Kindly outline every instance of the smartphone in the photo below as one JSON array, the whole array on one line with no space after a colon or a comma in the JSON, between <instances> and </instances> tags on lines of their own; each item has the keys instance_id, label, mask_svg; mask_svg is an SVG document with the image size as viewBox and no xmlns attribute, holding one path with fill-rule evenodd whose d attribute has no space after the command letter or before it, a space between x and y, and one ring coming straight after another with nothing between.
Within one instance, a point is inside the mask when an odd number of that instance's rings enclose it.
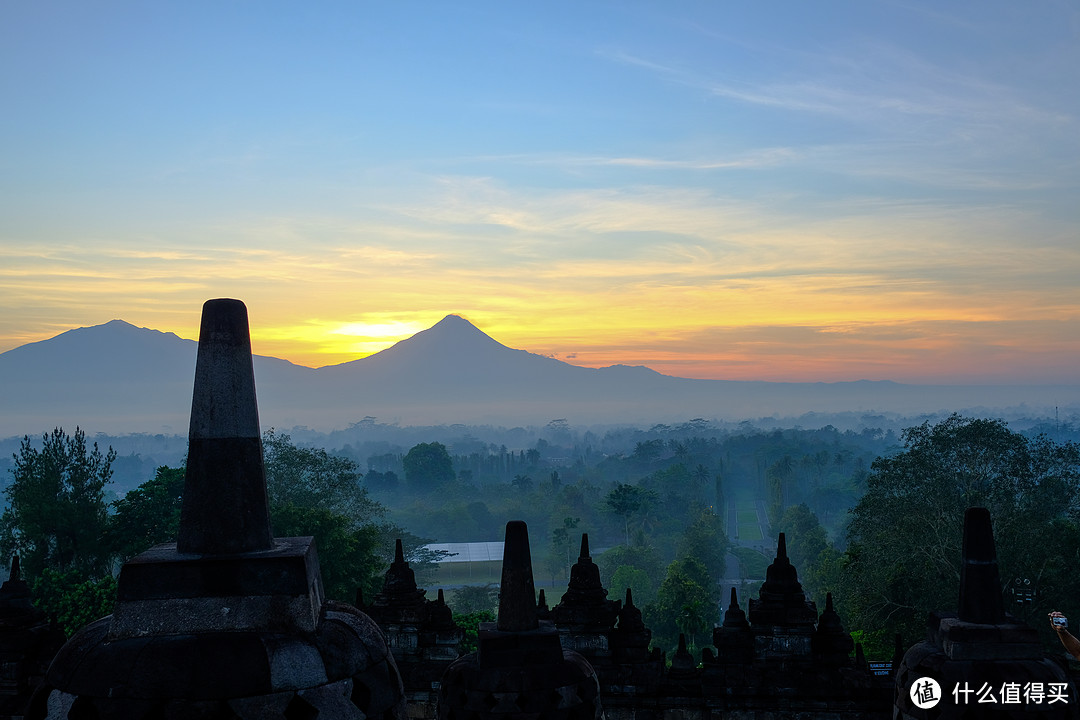
<instances>
[{"instance_id":1,"label":"smartphone","mask_svg":"<svg viewBox=\"0 0 1080 720\"><path fill-rule=\"evenodd\" d=\"M1066 617L1055 616L1051 618L1052 623L1055 627L1068 628L1068 622Z\"/></svg>"}]
</instances>

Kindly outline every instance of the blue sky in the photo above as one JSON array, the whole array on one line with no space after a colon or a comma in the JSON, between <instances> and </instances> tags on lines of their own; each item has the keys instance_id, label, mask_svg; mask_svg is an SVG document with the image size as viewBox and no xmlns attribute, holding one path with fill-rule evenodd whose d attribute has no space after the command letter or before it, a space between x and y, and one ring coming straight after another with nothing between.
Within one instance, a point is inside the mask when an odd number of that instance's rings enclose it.
<instances>
[{"instance_id":1,"label":"blue sky","mask_svg":"<svg viewBox=\"0 0 1080 720\"><path fill-rule=\"evenodd\" d=\"M257 350L317 366L372 353L454 311L507 344L592 366L624 361L686 376L783 380L889 379L925 382L1077 382L1077 325L1080 8L1067 2L577 3L7 3L0 14L0 237L0 350L115 317L194 338L202 299L239 296L251 306Z\"/></svg>"}]
</instances>

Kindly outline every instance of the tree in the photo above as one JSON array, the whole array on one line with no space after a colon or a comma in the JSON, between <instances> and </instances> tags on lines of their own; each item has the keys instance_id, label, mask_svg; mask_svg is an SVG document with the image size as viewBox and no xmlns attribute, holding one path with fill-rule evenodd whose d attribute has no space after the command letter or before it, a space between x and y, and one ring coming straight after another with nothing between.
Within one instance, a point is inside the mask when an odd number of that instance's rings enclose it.
<instances>
[{"instance_id":1,"label":"tree","mask_svg":"<svg viewBox=\"0 0 1080 720\"><path fill-rule=\"evenodd\" d=\"M773 463L766 472L766 478L768 493L767 511L770 523L775 524L779 519L782 510L785 506L785 499L787 495L787 488L794 471L792 459L789 455L784 455L781 459Z\"/></svg>"},{"instance_id":2,"label":"tree","mask_svg":"<svg viewBox=\"0 0 1080 720\"><path fill-rule=\"evenodd\" d=\"M619 565L611 576L610 581L606 583L615 598L623 597L626 589L631 589L635 605L642 606L655 602L657 589L656 584L648 573L643 570L627 565Z\"/></svg>"},{"instance_id":3,"label":"tree","mask_svg":"<svg viewBox=\"0 0 1080 720\"><path fill-rule=\"evenodd\" d=\"M9 557L14 551L19 553L27 577L36 578L47 568L59 571L73 571L82 579L98 578L108 573L109 553L102 540L107 521L107 506L104 499L104 488L110 481L116 453L111 447L103 455L96 443L88 451L84 432L79 428L69 437L60 427L43 436L41 450L36 449L26 435L15 457L11 483L4 491L10 505L0 519L0 557Z\"/></svg>"},{"instance_id":4,"label":"tree","mask_svg":"<svg viewBox=\"0 0 1080 720\"><path fill-rule=\"evenodd\" d=\"M88 579L75 570L62 571L46 568L30 582L36 607L51 618L55 618L61 629L69 636L89 623L111 614L116 600L117 582L110 573L98 578Z\"/></svg>"},{"instance_id":5,"label":"tree","mask_svg":"<svg viewBox=\"0 0 1080 720\"><path fill-rule=\"evenodd\" d=\"M646 607L645 614L646 624L653 630L653 646L668 649L675 647L679 632L686 633L690 647L695 647L697 635L704 633L714 626L720 619L718 586L711 579L705 566L695 558L687 557L670 563L666 576L660 586L655 603Z\"/></svg>"},{"instance_id":6,"label":"tree","mask_svg":"<svg viewBox=\"0 0 1080 720\"><path fill-rule=\"evenodd\" d=\"M347 458L331 456L322 449L302 448L293 444L289 435L269 430L263 436L264 461L272 527L276 536L314 536L327 597L351 602L358 586L368 594L378 591L380 575L392 556L394 529L381 523L386 508L370 497L360 482L361 475L355 462Z\"/></svg>"},{"instance_id":7,"label":"tree","mask_svg":"<svg viewBox=\"0 0 1080 720\"><path fill-rule=\"evenodd\" d=\"M294 444L288 434L277 434L272 428L263 434L263 449L268 498L271 507L288 505L323 509L345 516L355 529L384 514L385 510L380 503L370 498L367 489L361 485L361 474L356 462L348 458L329 455L324 449L300 447Z\"/></svg>"},{"instance_id":8,"label":"tree","mask_svg":"<svg viewBox=\"0 0 1080 720\"><path fill-rule=\"evenodd\" d=\"M639 607L643 607L654 600L664 572L664 563L656 549L645 545L637 544L633 546L615 545L594 559L600 570L602 581L617 597L621 597L626 587L630 587L634 593L635 602ZM647 581L644 586L637 585L644 577Z\"/></svg>"},{"instance_id":9,"label":"tree","mask_svg":"<svg viewBox=\"0 0 1080 720\"><path fill-rule=\"evenodd\" d=\"M325 593L328 598L346 602L353 602L357 588L363 588L366 597L380 588L380 571L386 567L384 541L380 528L372 522L355 528L349 517L326 508L291 504L271 505L271 522L276 535L283 537L314 536Z\"/></svg>"},{"instance_id":10,"label":"tree","mask_svg":"<svg viewBox=\"0 0 1080 720\"><path fill-rule=\"evenodd\" d=\"M175 541L178 533L183 490L185 482L185 469L162 466L157 469L155 477L143 483L112 504L114 511L108 522L105 541L112 553L123 562L159 543Z\"/></svg>"},{"instance_id":11,"label":"tree","mask_svg":"<svg viewBox=\"0 0 1080 720\"><path fill-rule=\"evenodd\" d=\"M480 610L469 612L453 612L452 616L454 621L463 631L463 637L459 647L462 654L476 652L478 644L478 625L487 622L496 622L497 614L491 610ZM454 608L458 606L458 601L454 600Z\"/></svg>"},{"instance_id":12,"label":"tree","mask_svg":"<svg viewBox=\"0 0 1080 720\"><path fill-rule=\"evenodd\" d=\"M554 585L556 575L560 575L564 579L568 577L571 563L571 549L573 545L573 538L570 532L577 528L581 518L563 517L562 526L554 528L551 533L551 542L548 555L547 565L552 574L552 581Z\"/></svg>"},{"instance_id":13,"label":"tree","mask_svg":"<svg viewBox=\"0 0 1080 720\"><path fill-rule=\"evenodd\" d=\"M1080 501L1080 446L1074 443L1057 444L1042 436L1030 439L1010 430L1003 421L965 418L955 415L933 426L928 423L903 431L904 451L873 461L865 494L852 511L840 591L835 594L853 629L883 629L886 638L899 631L906 639L922 636L928 612L935 609L955 609L960 572L960 553L964 510L975 505L989 508L992 516L1001 577L1006 581L1018 577L1032 579L1038 591L1031 605L1017 605L1006 595L1010 610L1040 628L1047 623L1039 618L1052 608L1065 610L1080 597L1080 577L1075 571ZM1080 613L1079 604L1070 613Z\"/></svg>"},{"instance_id":14,"label":"tree","mask_svg":"<svg viewBox=\"0 0 1080 720\"><path fill-rule=\"evenodd\" d=\"M510 484L517 488L522 494L526 494L532 490L533 481L528 475L516 474Z\"/></svg>"},{"instance_id":15,"label":"tree","mask_svg":"<svg viewBox=\"0 0 1080 720\"><path fill-rule=\"evenodd\" d=\"M402 461L407 483L415 490L431 490L452 481L455 477L452 462L445 446L437 442L421 443L411 448Z\"/></svg>"},{"instance_id":16,"label":"tree","mask_svg":"<svg viewBox=\"0 0 1080 720\"><path fill-rule=\"evenodd\" d=\"M691 496L695 500L704 501L705 495L705 490L708 482L709 472L707 468L702 464L698 464L691 473L692 487L693 491Z\"/></svg>"},{"instance_id":17,"label":"tree","mask_svg":"<svg viewBox=\"0 0 1080 720\"><path fill-rule=\"evenodd\" d=\"M724 572L729 544L728 539L722 528L720 517L707 509L702 509L691 524L687 526L677 544L677 553L679 557L693 557L704 565L710 577L714 579L720 578Z\"/></svg>"},{"instance_id":18,"label":"tree","mask_svg":"<svg viewBox=\"0 0 1080 720\"><path fill-rule=\"evenodd\" d=\"M465 614L480 612L493 612L497 609L499 600L499 588L497 584L490 583L482 585L463 586L453 590L452 604L456 613Z\"/></svg>"},{"instance_id":19,"label":"tree","mask_svg":"<svg viewBox=\"0 0 1080 720\"><path fill-rule=\"evenodd\" d=\"M610 511L624 519L625 545L630 546L629 533L629 527L630 519L645 510L651 502L655 502L656 494L652 491L638 486L626 484L618 484L608 495L605 502Z\"/></svg>"},{"instance_id":20,"label":"tree","mask_svg":"<svg viewBox=\"0 0 1080 720\"><path fill-rule=\"evenodd\" d=\"M716 497L715 512L719 515L721 522L721 526L726 532L727 528L727 511L723 487L723 478L721 474L717 473L714 480Z\"/></svg>"}]
</instances>

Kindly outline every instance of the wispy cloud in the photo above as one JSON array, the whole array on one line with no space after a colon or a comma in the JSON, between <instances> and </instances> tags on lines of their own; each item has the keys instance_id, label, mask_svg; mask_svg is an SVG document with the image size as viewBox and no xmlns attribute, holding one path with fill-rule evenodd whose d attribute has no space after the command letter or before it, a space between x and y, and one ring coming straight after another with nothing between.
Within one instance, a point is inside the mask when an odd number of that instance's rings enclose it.
<instances>
[{"instance_id":1,"label":"wispy cloud","mask_svg":"<svg viewBox=\"0 0 1080 720\"><path fill-rule=\"evenodd\" d=\"M819 116L830 124L833 142L788 137L784 154L773 159L817 171L838 172L857 176L900 179L916 185L989 190L1024 190L1075 184L1080 154L1076 103L1056 102L967 67L943 65L906 49L876 39L833 49L830 54L808 55L805 50L788 52L799 57L783 79L768 75L720 76L716 69L675 60L659 61L622 49L604 49L597 54L611 62L637 68L660 79L717 98L752 107ZM1048 135L1055 138L1056 153L1044 153Z\"/></svg>"}]
</instances>

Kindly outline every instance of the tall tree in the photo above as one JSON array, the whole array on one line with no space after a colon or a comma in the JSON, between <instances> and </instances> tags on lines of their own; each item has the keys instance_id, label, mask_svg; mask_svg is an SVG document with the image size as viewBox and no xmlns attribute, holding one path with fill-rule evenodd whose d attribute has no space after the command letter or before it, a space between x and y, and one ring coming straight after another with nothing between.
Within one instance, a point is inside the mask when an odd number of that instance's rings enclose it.
<instances>
[{"instance_id":1,"label":"tall tree","mask_svg":"<svg viewBox=\"0 0 1080 720\"><path fill-rule=\"evenodd\" d=\"M43 436L40 450L34 447L28 436L24 437L19 450L14 456L11 484L4 491L10 505L0 519L0 557L10 557L11 552L19 552L26 575L34 578L47 568L59 571L74 571L81 578L95 578L108 573L109 554L102 540L107 521L107 507L103 492L111 478L116 452L111 448L103 454L96 443L88 450L84 433L79 427L70 437L59 427Z\"/></svg>"},{"instance_id":2,"label":"tall tree","mask_svg":"<svg viewBox=\"0 0 1080 720\"><path fill-rule=\"evenodd\" d=\"M290 505L324 509L347 517L353 527L359 527L383 515L385 511L381 504L370 498L366 488L361 485L361 475L358 464L349 458L329 455L324 449L300 447L294 444L289 434L278 434L272 429L263 434L263 447L268 497L271 507Z\"/></svg>"},{"instance_id":3,"label":"tall tree","mask_svg":"<svg viewBox=\"0 0 1080 720\"><path fill-rule=\"evenodd\" d=\"M725 559L730 544L722 526L720 517L708 509L702 509L685 529L677 544L677 553L679 557L693 557L705 566L710 577L717 580L721 577L725 568Z\"/></svg>"},{"instance_id":4,"label":"tall tree","mask_svg":"<svg viewBox=\"0 0 1080 720\"><path fill-rule=\"evenodd\" d=\"M691 646L695 646L699 635L703 635L719 621L719 588L709 575L707 568L694 557L686 557L669 564L665 578L660 586L655 603L646 607L644 614L647 623L653 631L653 646L668 650L674 649L680 631L686 634Z\"/></svg>"},{"instance_id":5,"label":"tall tree","mask_svg":"<svg viewBox=\"0 0 1080 720\"><path fill-rule=\"evenodd\" d=\"M610 511L624 520L625 545L630 546L629 531L630 519L646 511L648 507L656 498L656 494L651 490L638 486L626 484L619 484L609 493L605 500L605 504Z\"/></svg>"},{"instance_id":6,"label":"tall tree","mask_svg":"<svg viewBox=\"0 0 1080 720\"><path fill-rule=\"evenodd\" d=\"M369 595L378 589L380 575L392 556L394 530L382 523L386 508L369 496L366 488L360 485L361 474L355 462L347 458L332 456L322 449L297 447L288 434L277 434L271 430L263 435L264 458L272 528L277 536L315 536L327 597L350 602L359 586Z\"/></svg>"},{"instance_id":7,"label":"tall tree","mask_svg":"<svg viewBox=\"0 0 1080 720\"><path fill-rule=\"evenodd\" d=\"M791 456L786 454L771 465L766 472L766 478L768 493L767 513L771 524L775 525L779 519L783 509L788 492L788 486L794 471L794 466Z\"/></svg>"},{"instance_id":8,"label":"tall tree","mask_svg":"<svg viewBox=\"0 0 1080 720\"><path fill-rule=\"evenodd\" d=\"M551 529L551 541L548 554L547 566L552 575L552 581L554 585L557 576L561 579L568 579L571 563L571 550L574 544L572 533L579 525L581 518L563 517L562 525Z\"/></svg>"},{"instance_id":9,"label":"tall tree","mask_svg":"<svg viewBox=\"0 0 1080 720\"><path fill-rule=\"evenodd\" d=\"M185 478L185 469L162 466L157 469L154 478L127 492L123 498L112 503L114 510L108 521L105 539L110 549L122 562L159 543L175 541L178 532Z\"/></svg>"},{"instance_id":10,"label":"tall tree","mask_svg":"<svg viewBox=\"0 0 1080 720\"><path fill-rule=\"evenodd\" d=\"M443 443L433 442L431 443L421 443L411 448L403 459L403 466L407 483L415 490L432 490L455 479L452 461Z\"/></svg>"},{"instance_id":11,"label":"tall tree","mask_svg":"<svg viewBox=\"0 0 1080 720\"><path fill-rule=\"evenodd\" d=\"M992 514L1001 577L1006 584L1013 578L1029 578L1038 590L1031 604L1015 604L1005 587L1009 610L1041 627L1047 623L1038 618L1053 608L1080 614L1080 580L1075 569L1080 524L1080 446L1074 443L1057 444L1041 436L1032 440L1010 430L1004 422L953 416L933 426L928 423L905 430L903 452L875 460L867 479L867 491L852 512L844 570L836 580L843 585L836 594L854 629L880 629L910 638L921 637L929 610L955 608L960 566L963 514L967 507L985 506Z\"/></svg>"},{"instance_id":12,"label":"tall tree","mask_svg":"<svg viewBox=\"0 0 1080 720\"><path fill-rule=\"evenodd\" d=\"M726 532L727 528L727 511L726 502L723 490L723 478L721 473L717 473L714 480L716 497L715 512L720 516L721 526Z\"/></svg>"}]
</instances>

